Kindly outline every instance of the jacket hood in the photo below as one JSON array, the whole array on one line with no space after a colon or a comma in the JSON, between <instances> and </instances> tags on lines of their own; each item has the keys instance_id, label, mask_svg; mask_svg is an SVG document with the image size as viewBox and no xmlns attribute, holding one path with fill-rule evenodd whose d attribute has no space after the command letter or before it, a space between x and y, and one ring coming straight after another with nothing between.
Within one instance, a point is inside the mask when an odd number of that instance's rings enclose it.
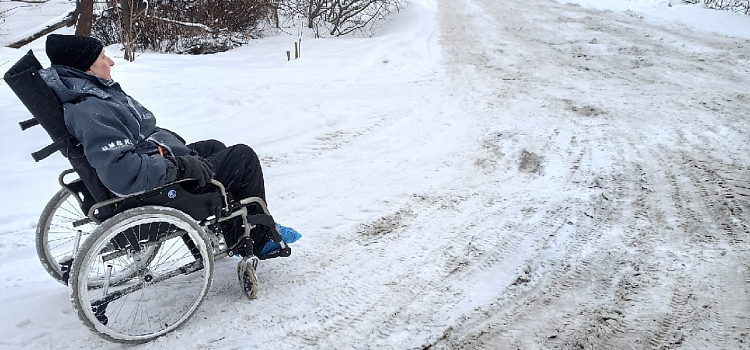
<instances>
[{"instance_id":1,"label":"jacket hood","mask_svg":"<svg viewBox=\"0 0 750 350\"><path fill-rule=\"evenodd\" d=\"M60 103L73 102L82 99L87 96L95 96L102 99L107 99L112 96L101 88L103 87L120 87L117 83L69 67L53 65L49 68L40 70L39 73L42 78L52 90L58 99Z\"/></svg>"}]
</instances>

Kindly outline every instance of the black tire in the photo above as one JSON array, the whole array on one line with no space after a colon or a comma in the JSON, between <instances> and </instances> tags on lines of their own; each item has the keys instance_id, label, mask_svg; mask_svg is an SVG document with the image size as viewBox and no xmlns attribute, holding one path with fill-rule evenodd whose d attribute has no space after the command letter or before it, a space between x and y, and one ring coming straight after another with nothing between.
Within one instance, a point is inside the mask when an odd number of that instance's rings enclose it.
<instances>
[{"instance_id":1,"label":"black tire","mask_svg":"<svg viewBox=\"0 0 750 350\"><path fill-rule=\"evenodd\" d=\"M45 207L38 221L36 233L36 248L38 257L45 270L55 279L59 282L65 284L62 275L60 261L73 256L74 243L77 230L81 230L80 244L82 244L85 240L96 227L96 223L90 223L73 228L72 222L87 218L75 199L67 190L61 189L53 196Z\"/></svg>"},{"instance_id":2,"label":"black tire","mask_svg":"<svg viewBox=\"0 0 750 350\"><path fill-rule=\"evenodd\" d=\"M82 322L94 332L111 341L134 344L150 341L183 325L198 308L205 298L211 284L213 269L213 252L203 229L190 217L181 211L162 207L147 206L126 211L111 218L99 225L82 246L77 257L73 263L69 286L70 298ZM138 238L142 229L159 234L146 240L140 240L137 250L131 246L116 248L113 244L116 236L132 232ZM153 245L159 249L148 251ZM128 280L119 279L118 274ZM119 271L132 271L127 274Z\"/></svg>"}]
</instances>

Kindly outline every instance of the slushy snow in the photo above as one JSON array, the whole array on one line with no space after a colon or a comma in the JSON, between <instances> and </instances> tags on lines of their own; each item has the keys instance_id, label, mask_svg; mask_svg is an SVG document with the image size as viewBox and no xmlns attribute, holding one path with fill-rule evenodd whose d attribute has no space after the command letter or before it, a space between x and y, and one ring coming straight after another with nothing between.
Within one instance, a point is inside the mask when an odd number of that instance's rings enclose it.
<instances>
[{"instance_id":1,"label":"slushy snow","mask_svg":"<svg viewBox=\"0 0 750 350\"><path fill-rule=\"evenodd\" d=\"M105 48L114 61L113 79L157 116L158 125L175 131L189 141L211 138L253 146L263 162L270 211L278 222L299 230L305 237L293 245L292 257L261 262L258 272L260 290L257 301L246 300L235 277L236 258L217 261L212 288L202 307L182 328L136 349L323 349L590 348L747 349L750 332L750 215L750 151L747 116L750 105L750 17L659 0L605 1L415 0L370 38L302 39L302 58L286 61L296 36L269 37L228 52L205 56L139 53L135 62L125 62L118 45ZM3 197L0 220L0 349L119 349L83 327L70 303L67 289L49 277L36 258L34 235L39 213L58 188L57 175L69 165L59 154L35 164L29 155L50 143L41 127L21 132L17 123L31 116L6 85L0 81L0 180ZM4 44L70 9L71 2L55 0L20 8L0 26L0 39ZM0 47L0 70L5 71L30 48L47 67L43 37L18 50ZM19 4L0 1L0 11Z\"/></svg>"}]
</instances>

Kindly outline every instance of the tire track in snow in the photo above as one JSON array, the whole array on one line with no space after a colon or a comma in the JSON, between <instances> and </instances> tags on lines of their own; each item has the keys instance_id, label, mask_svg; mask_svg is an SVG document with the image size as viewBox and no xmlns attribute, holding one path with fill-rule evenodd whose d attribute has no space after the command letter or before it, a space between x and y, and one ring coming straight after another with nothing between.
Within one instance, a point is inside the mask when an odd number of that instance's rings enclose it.
<instances>
[{"instance_id":1,"label":"tire track in snow","mask_svg":"<svg viewBox=\"0 0 750 350\"><path fill-rule=\"evenodd\" d=\"M735 256L740 260L742 265L740 269L724 266L720 267L714 280L718 287L723 302L716 306L716 314L721 321L723 327L722 338L730 340L727 336L732 335L732 346L742 346L743 340L750 336L750 321L747 317L750 312L750 300L746 297L750 291L750 280L748 254L748 242L743 238L748 236L747 216L744 212L738 198L735 193L727 184L726 179L718 174L717 170L727 166L721 162L708 157L704 160L700 161L683 152L679 157L685 162L683 166L700 193L707 211L714 222L712 226L717 228L711 232L722 233L713 239L712 246L721 247L721 242L726 242L728 251L723 254L729 257ZM748 207L746 201L744 208Z\"/></svg>"},{"instance_id":2,"label":"tire track in snow","mask_svg":"<svg viewBox=\"0 0 750 350\"><path fill-rule=\"evenodd\" d=\"M460 326L449 328L441 338L428 346L437 348L458 346L481 348L486 346L490 348L496 347L497 342L492 336L496 336L500 329L506 329L520 318L524 317L525 312L557 299L561 299L576 287L587 284L593 264L586 258L579 258L584 250L598 250L597 246L603 244L600 239L609 228L607 223L613 212L613 206L607 204L606 196L599 195L597 203L587 205L574 201L563 207L549 210L547 215L539 220L538 224L525 228L519 227L525 235L537 235L541 241L553 237L559 241L547 242L547 248L535 251L533 256L528 258L538 269L532 272L517 285L513 285L501 292L503 296L490 305L480 307L467 316ZM590 150L585 142L571 164L565 185L570 188L587 187L594 178L592 174ZM568 219L572 214L588 218L586 222L573 225ZM615 182L610 182L613 188L608 196L614 200L622 190Z\"/></svg>"},{"instance_id":3,"label":"tire track in snow","mask_svg":"<svg viewBox=\"0 0 750 350\"><path fill-rule=\"evenodd\" d=\"M435 272L425 273L425 267L418 262L433 256L437 257L453 248L455 233L446 232L424 238L427 242L400 237L403 227L391 227L382 219L363 227L363 250L352 250L350 254L341 256L339 260L356 262L341 265L337 270L350 270L345 276L375 276L368 279L375 285L362 288L355 279L347 278L342 279L326 275L317 276L306 282L315 285L325 283L325 279L331 279L333 283L329 283L324 296L316 294L303 297L302 303L317 305L310 315L302 316L313 324L317 319L318 325L299 330L287 336L300 339L305 347L315 347L327 344L333 347L339 347L334 339L349 339L350 345L383 342L391 331L383 332L383 323L388 330L396 327L382 320L386 311L395 307L404 309L414 302L426 296L431 297L432 293L442 294L447 289L439 282L417 277L422 275L431 276ZM414 196L415 200L392 215L399 216L405 212L417 212L420 216L410 215L397 221L407 220L404 225L408 226L426 217L440 216L455 209L456 203L448 202L441 198L434 199L427 196ZM410 244L420 247L416 257L394 256L389 257L390 246L381 242L372 241L373 230L379 231L378 227L386 230L391 239L405 240ZM397 273L376 262L378 261L395 261L399 261ZM434 267L446 275L449 267L438 264ZM369 340L366 336L372 332L382 335ZM374 323L380 325L375 329L370 329ZM391 255L400 253L396 250ZM405 278L392 279L400 276Z\"/></svg>"},{"instance_id":4,"label":"tire track in snow","mask_svg":"<svg viewBox=\"0 0 750 350\"><path fill-rule=\"evenodd\" d=\"M502 329L507 330L514 322L523 317L527 310L536 308L542 300L545 304L553 300L562 298L568 292L577 286L583 285L589 277L588 273L591 269L592 264L585 260L575 263L579 258L573 258L580 255L586 243L601 244L599 232L605 231L607 227L603 222L607 220L606 212L602 219L588 227L576 227L582 230L571 235L561 250L565 252L561 260L551 262L549 270L535 271L524 289L519 288L517 292L504 298L505 302L500 302L498 306L483 307L476 310L469 318L474 323L478 323L483 325L456 340L465 339L460 346L468 346L476 348L494 348L497 343L495 337L502 334ZM451 346L456 346L454 341ZM468 339L469 343L463 343Z\"/></svg>"},{"instance_id":5,"label":"tire track in snow","mask_svg":"<svg viewBox=\"0 0 750 350\"><path fill-rule=\"evenodd\" d=\"M629 239L633 240L640 239L641 242L635 241L634 243L637 247L639 244L646 245L642 247L644 256L650 252L660 241L657 233L647 234L646 237L642 237L641 229L652 227L659 227L659 223L663 223L664 217L664 213L659 213L657 209L660 204L658 201L650 201L639 204L635 209L635 226L625 232L623 239ZM475 346L488 345L493 344L489 341L483 343L482 339L489 340L494 339L492 334L500 331L493 330L491 326L481 328L480 326L479 330L468 330L469 334L463 337L456 338L455 334L467 334L466 330L459 327L454 327L446 332L446 334L436 344L436 348L441 344L450 344L455 347L459 345L468 347ZM559 295L565 295L570 290L577 290L574 288L583 283L577 283L581 276L589 277L592 275L597 276L591 272L592 263L583 263L583 262L574 267L577 268L572 273L563 275L570 278L569 280L563 280L558 283L560 286L558 295L554 295L559 299ZM627 44L618 43L622 49L631 50L625 53L633 56L633 61L626 61L625 65L635 61L639 55L652 55L655 51L663 52L665 56L672 56L680 51L676 50L670 50L666 52L663 50L654 50L654 48L658 49L659 45L650 39L646 39L647 48L645 50L638 47L638 45L627 47ZM567 179L568 181L583 182L587 180L591 181L594 175L583 172L571 172ZM612 335L604 334L611 338L617 338L616 333L623 329L629 329L630 326L626 323L622 323L618 322L610 328ZM592 164L593 160L591 157L585 158L585 153L581 152L578 159L574 159L569 155L569 159L573 159L573 164L576 165L587 161ZM657 276L663 271L655 266L650 266L642 271L648 275ZM509 308L522 303L519 309L524 310L528 310L532 307L524 307L529 303L528 299L515 299L515 305L509 306ZM671 303L675 308L675 312L683 312L684 308L680 308L679 298L675 298ZM480 314L475 317L481 321L472 321L472 323L480 323L482 322L495 323L495 318L487 322ZM638 83L640 79L638 77L634 78L622 78L631 82ZM501 21L505 26L510 27L514 25L513 21ZM650 172L654 169L649 168L647 169L642 168L635 173L642 173L646 171ZM495 308L490 310L481 310L482 312L491 313L499 313ZM678 314L674 323L683 322L681 314ZM645 140L638 135L633 135L638 143ZM597 12L596 16L585 19L594 24L594 17L599 17ZM597 19L597 26L602 27L605 25ZM637 68L637 62L631 67L626 67L626 69ZM641 310L633 309L636 315ZM635 37L631 36L624 36L628 39L632 39ZM607 58L608 61L613 62L617 60ZM628 30L621 30L620 33L626 33ZM630 125L623 125L622 128L628 128ZM631 141L631 146L635 149L635 145ZM644 196L648 196L648 192L644 192ZM506 8L505 6L497 6L497 9L501 7ZM466 342L459 342L462 338ZM590 130L595 133L595 128ZM610 146L610 150L616 149ZM595 250L602 247L594 247ZM619 58L616 55L612 58ZM522 314L523 310L517 313ZM594 11L587 11L586 12L591 13ZM610 28L606 28L608 33ZM641 197L643 202L645 197ZM677 276L675 278L679 279L681 277ZM583 305L582 309L587 309ZM656 340L661 340L658 336ZM538 12L545 11L540 9ZM581 128L586 125L580 125ZM668 324L671 322L667 322L663 324ZM629 23L627 27L631 27ZM472 6L477 6L476 3ZM471 52L471 49L466 50ZM611 76L616 76L612 73ZM648 123L648 120L643 121ZM621 196L616 198L623 198ZM508 328L506 326L506 333ZM651 166L652 164L646 165Z\"/></svg>"},{"instance_id":6,"label":"tire track in snow","mask_svg":"<svg viewBox=\"0 0 750 350\"><path fill-rule=\"evenodd\" d=\"M733 280L725 275L733 270L720 263L720 259L706 258L706 254L716 254L717 249L727 254L722 247L729 243L714 234L724 231L720 229L723 219L712 213L712 205L688 200L698 193L704 199L711 197L711 190L706 187L707 180L693 168L692 160L683 153L671 151L661 144L651 153L664 168L670 188L669 196L675 204L677 212L678 227L686 233L686 253L701 256L689 275L682 274L682 284L677 287L690 291L689 298L685 301L682 294L674 292L670 310L660 324L661 328L653 333L648 344L657 347L671 348L676 346L730 348L738 346L727 338L728 330L724 322L726 303L727 280ZM704 144L690 144L691 148L702 151L707 149ZM736 291L737 287L732 285L731 289ZM734 309L736 304L729 307ZM708 268L699 268L704 265Z\"/></svg>"},{"instance_id":7,"label":"tire track in snow","mask_svg":"<svg viewBox=\"0 0 750 350\"><path fill-rule=\"evenodd\" d=\"M655 276L662 275L668 276L673 275L676 279L673 284L669 306L657 328L651 334L645 343L645 348L667 348L678 347L685 342L695 342L687 347L704 347L706 342L713 347L727 347L720 326L710 321L720 315L708 309L709 305L715 310L716 299L713 284L721 284L715 272L716 268L700 268L704 263L690 262L690 256L703 254L705 244L717 244L716 239L707 241L701 218L706 216L704 211L684 199L693 197L689 194L703 191L696 189L691 191L695 182L680 171L682 161L673 157L675 153L660 145L654 148L648 148L645 157L639 154L639 159L652 159L646 164L660 164L658 172L663 174L661 182L647 186L656 189L654 196L671 201L655 207L665 209L667 213L661 213L656 217L669 218L666 222L660 219L654 227L664 227L666 235L660 235L659 244L664 247L676 246L671 249L679 255L670 254L664 257L674 260L672 267L664 271L656 271ZM648 255L657 257L670 250L662 248ZM696 332L709 331L708 337L700 337ZM698 145L690 145L696 149L706 149ZM658 304L651 303L658 311ZM688 234L674 235L683 232ZM703 309L699 308L698 305L703 305ZM716 345L717 339L721 345Z\"/></svg>"},{"instance_id":8,"label":"tire track in snow","mask_svg":"<svg viewBox=\"0 0 750 350\"><path fill-rule=\"evenodd\" d=\"M480 255L476 262L470 261L465 265L445 264L440 273L448 274L455 269L458 278L467 280L503 263L504 255L527 246L526 242L544 242L541 238L552 230L557 236L570 235L572 240L561 246L557 256L544 260L535 255L532 260L539 262L539 267L529 281L500 291L506 294L506 298L501 300L505 305L477 309L458 324L430 323L436 319L418 313L414 310L432 300L438 302L434 308L436 316L444 314L451 308L443 301L444 297L461 291L454 288L433 288L438 282L420 281L411 287L404 285L394 286L395 296L392 303L399 306L387 310L395 310L393 317L367 316L373 311L387 307L388 299L369 300L371 307L362 313L362 309L355 310L354 323L348 328L360 330L372 330L379 333L370 337L352 336L352 344L377 344L386 347L393 344L395 333L414 331L416 335L422 333L406 323L410 316L416 324L428 329L423 333L430 333L439 327L446 327L442 334L433 335L428 343L438 347L447 344L490 346L493 339L500 339L497 335L508 334L509 325L523 318L526 312L542 308L542 299L557 302L580 290L592 276L607 272L603 266L607 261L601 253L579 257L585 251L605 251L607 247L600 244L602 231L608 231L612 226L608 224L596 224L600 211L587 211L593 218L581 214L580 226L582 232L570 233L564 224L556 226L557 230L541 224L527 225L516 222L505 223L503 230L512 229L521 233L535 235L527 241L518 241L517 237L507 237ZM610 180L592 171L591 166L596 160L592 153L591 140L582 140L588 149L572 150L568 158L581 169L571 169L564 177L567 183L575 183L576 187L586 187L597 178ZM668 339L670 330L684 322L683 314L687 314L687 298L671 289L672 293L666 295L668 304L672 306L674 317L662 319L659 324L668 326L652 330L649 339L661 343ZM621 317L609 318L608 311L589 299L579 310L590 310L610 325L601 333L605 339L619 340L619 335L631 328L627 319ZM652 206L638 209L633 220L642 225L624 230L624 240L641 235L640 228L657 225L649 211ZM613 200L618 200L631 195L631 188L623 183L629 179L620 179L606 188L614 194L606 193ZM347 330L334 327L319 333L321 338L334 336ZM471 54L477 65L486 64L488 60L475 52ZM543 223L561 223L548 213L539 220ZM651 265L643 269L644 273L655 275L662 272ZM610 289L594 289L594 295L608 297ZM571 201L569 205L581 210L584 201ZM386 320L376 326L368 326L364 323L374 320ZM597 286L606 286L615 279L597 282ZM616 214L612 213L603 220L617 219ZM636 44L635 49L627 55L637 56L638 49ZM619 145L607 144L604 148L615 149ZM539 296L546 292L553 296L548 299ZM500 314L494 318L488 318L485 313ZM588 127L585 132L597 132L595 127ZM463 343L448 342L455 339L467 341ZM551 204L547 210L560 209ZM316 338L306 339L309 346ZM364 315L360 320L355 317L357 313ZM630 78L632 82L639 82L638 78ZM576 126L584 129L586 125L580 124ZM590 17L592 23L600 22ZM648 237L650 242L654 239L653 235ZM409 299L421 299L410 303ZM425 296L429 291L436 294ZM599 232L598 238L592 230ZM578 156L577 160L570 155Z\"/></svg>"},{"instance_id":9,"label":"tire track in snow","mask_svg":"<svg viewBox=\"0 0 750 350\"><path fill-rule=\"evenodd\" d=\"M413 318L429 318L432 322L423 322L429 326L428 332L420 331L432 335L439 334L449 325L439 319L445 317L455 304L446 301L461 293L459 289L472 276L505 260L518 246L525 239L522 235L514 234L515 223L505 223L499 231L482 238L488 238L475 243L479 246L491 244L493 245L473 257L476 263L464 260L457 264L447 264L437 279L422 286L415 295L422 298L415 298L410 302L395 302L391 300L386 301L399 306L383 323L378 329L374 337L370 337L368 342L378 347L392 345L388 340L404 328L408 329Z\"/></svg>"},{"instance_id":10,"label":"tire track in snow","mask_svg":"<svg viewBox=\"0 0 750 350\"><path fill-rule=\"evenodd\" d=\"M545 245L547 240L558 235L565 226L571 225L567 218L572 215L567 204L563 207L552 207L534 224L530 225L511 222L506 222L495 236L501 237L493 246L472 257L471 261L462 260L458 265L448 264L449 270L444 271L445 278L439 278L438 281L449 280L451 285L471 285L470 279L482 276L484 272L507 263L509 258L513 256L522 242L526 242L525 246L538 246ZM416 309L428 307L433 315L442 315L447 313L453 305L445 302L446 298L455 298L456 291L452 288L443 288L439 287L445 282L439 282L426 285L423 289L430 290L432 294L428 295L428 299L435 302L421 300L417 303L405 304L386 320L383 328L379 329L376 337L372 337L368 343L387 345L388 334L392 334L401 327L405 327L408 322L413 321L413 316L420 316ZM511 302L525 294L532 293L537 289L533 285L543 280L546 276L534 280L528 279L526 275L522 274L514 282L501 291L495 292L502 297L495 302ZM570 241L565 239L561 239L568 248L572 247L571 241L581 247L589 238L582 236ZM579 165L571 168L572 172L586 171L591 162L586 165ZM431 339L435 340L441 333L433 332ZM581 152L581 157L591 151L585 148ZM544 251L535 251L534 255L543 255ZM552 261L551 266L558 266L558 262ZM480 236L479 246L489 242L482 242ZM485 193L485 196L493 197L492 193ZM588 215L597 215L595 211ZM531 273L526 268L526 274ZM596 228L588 231L595 232ZM572 184L577 187L581 184ZM444 325L442 329L449 327Z\"/></svg>"},{"instance_id":11,"label":"tire track in snow","mask_svg":"<svg viewBox=\"0 0 750 350\"><path fill-rule=\"evenodd\" d=\"M561 281L561 287L552 294L555 299L541 302L539 307L542 311L545 305L563 305L565 310L578 312L574 315L569 315L552 324L558 324L557 332L551 331L546 340L546 347L559 346L561 340L564 348L583 348L620 349L628 345L622 341L622 337L633 333L634 328L628 321L628 311L624 301L638 295L644 286L640 278L630 276L631 268L621 268L628 262L622 254L600 245L588 250L578 267ZM608 190L602 189L602 195L607 197L611 207L621 210L627 205L627 196L629 192L624 181L624 176L615 172L611 174L591 175L589 182L593 177L593 186L600 187L601 182L607 184ZM617 139L613 139L607 145L612 152L611 162L623 168L624 143ZM576 302L573 311L567 301L581 294L593 296L585 300ZM625 229L623 241L636 235L638 231ZM619 219L614 211L608 220L614 229ZM646 208L642 206L641 211L635 213L634 217L642 217ZM608 271L613 266L619 266L614 273ZM636 174L642 174L636 165ZM572 335L564 334L572 329ZM574 177L571 182L579 182ZM618 168L611 171L623 171ZM604 236L607 241L615 243ZM593 163L590 156L588 162Z\"/></svg>"},{"instance_id":12,"label":"tire track in snow","mask_svg":"<svg viewBox=\"0 0 750 350\"><path fill-rule=\"evenodd\" d=\"M498 264L507 263L521 242L538 239L545 230L537 229L519 231L520 224L506 221L499 230L490 235L472 236L472 243L467 248L473 252L471 260L462 260L457 263L450 263L454 256L446 256L448 261L434 280L419 286L412 286L412 295L401 294L394 297L382 299L385 308L389 305L396 305L365 343L380 348L395 347L396 339L407 330L410 338L438 339L444 330L450 327L448 315L462 293L461 286L472 286L471 279ZM470 249L474 245L480 248L485 245L492 245L488 248L480 251ZM450 251L462 251L454 240ZM471 231L477 228L470 225L466 230ZM415 322L423 326L417 327L412 326ZM485 196L493 197L485 192ZM481 213L471 215L487 215Z\"/></svg>"},{"instance_id":13,"label":"tire track in snow","mask_svg":"<svg viewBox=\"0 0 750 350\"><path fill-rule=\"evenodd\" d=\"M581 23L599 32L595 36L597 40L578 41L563 41L561 45L553 48L559 53L572 53L575 59L580 59L580 67L586 67L583 71L571 73L582 77L591 76L594 81L603 77L609 79L619 79L635 86L642 86L645 80L656 93L660 87L677 82L683 77L682 73L673 75L660 82L649 68L656 63L666 62L670 67L679 67L681 72L695 72L700 78L708 81L716 77L733 80L731 67L707 66L709 72L697 72L693 69L695 64L685 57L684 50L677 45L663 45L663 37L678 43L686 38L695 46L705 45L711 46L717 50L730 50L732 39L711 41L704 40L705 36L681 33L672 29L666 29L638 22L629 20L620 20L620 16L606 16L607 18L614 17L615 21L602 21L606 17L599 12L588 10L576 10L575 14L582 13L586 16L572 19L567 22ZM621 239L632 241L635 248L641 249L642 257L647 258L656 251L662 259L669 258L668 252L658 252L658 245L669 243L666 237L660 237L662 228L671 224L665 218L676 218L687 226L701 224L688 217L690 207L686 206L678 208L668 207L668 212L659 212L661 205L676 205L675 203L661 202L657 199L647 199L656 195L638 191L628 188L627 197L640 192L639 203L633 203L634 218L621 218L623 226L628 226L623 232ZM671 273L667 275L668 293L663 301L667 307L667 315L648 332L653 332L648 340L652 343L667 345L672 331L677 327L695 328L698 321L691 318L697 315L705 319L706 312L692 313L693 305L683 290L694 291L696 277L683 275L679 273ZM659 175L658 183L648 178L644 184L648 184L657 193L662 192L660 187L670 176L664 163L652 162L656 158L652 153L653 136L649 137L647 128L639 128L639 122L646 123L652 122L647 118L643 118L633 109L629 115L620 114L618 118L630 117L633 125L621 124L620 128L625 131L632 127L644 134L623 132L630 140L631 149L637 149L636 142L646 151L636 157L640 158L647 156L649 160L639 169L634 170L637 175L653 173ZM493 7L486 1L472 1L468 7L472 7L489 12L495 8L497 15L491 17L504 26L495 31L503 33L505 28L534 28L534 20L522 24L513 18L525 19L515 5L510 3L502 3ZM460 337L455 334L466 334L466 330L458 326L449 330L438 344L448 344L467 347L481 345L484 339L494 339L492 334L500 332L489 326L468 331L467 335ZM598 276L591 271L595 263L581 263L562 276L570 278L559 280L559 295L565 295L570 290L576 290L580 276ZM537 19L546 19L543 14L547 11L559 13L558 9L570 10L570 7L549 2L533 2L523 5L534 8L522 14L531 14ZM617 49L618 55L607 55L585 58L588 41L592 46L587 48L595 48L596 42L609 44L610 53ZM656 277L664 273L663 266L650 265L642 271L650 277ZM572 172L566 180L579 182L591 179L591 175L580 172ZM486 65L492 64L491 59L465 61L469 64L474 63L477 69L487 73ZM521 310L530 310L528 299L517 298L516 304L508 307L517 307ZM570 152L569 157L574 165L579 163L594 160L581 153L577 159L570 156L576 153ZM509 36L525 38L537 31L527 29L513 32ZM567 36L567 32L557 27L556 21L542 20L539 23L547 23L563 37ZM696 247L696 243L680 239L675 245L685 247L692 252ZM559 62L560 65L576 64L569 60L530 62L532 67L538 67L550 61ZM693 146L704 149L712 138L702 136L697 138L698 144ZM493 323L497 320L477 315L478 321L470 321L474 323L488 322ZM651 30L645 35L632 35L645 27ZM454 4L450 12L461 12L462 8ZM632 76L615 73L623 69L628 72L632 72ZM628 329L628 324L619 324L614 329ZM499 309L480 310L487 313L500 312ZM685 255L676 255L677 261L687 259ZM524 49L533 50L523 46L520 51L521 58L525 54ZM472 48L467 48L464 44L461 48L468 52L472 52ZM673 193L680 187L672 182ZM585 49L576 54L574 46ZM697 211L694 217L700 218L703 212ZM521 69L519 64L507 70ZM668 238L680 238L674 234L669 234ZM633 308L635 315L643 311ZM547 41L544 45L560 44ZM539 8L543 4L552 10ZM638 95L637 91L632 91L633 98ZM492 66L502 71L505 67ZM659 306L662 300L658 300L654 306ZM491 36L488 41L497 41ZM646 286L653 289L658 285ZM613 146L609 145L609 150L614 150ZM680 120L677 125L684 125ZM659 108L655 102L653 107ZM581 309L587 309L584 304ZM528 85L530 81L523 81ZM586 125L577 125L582 128ZM624 171L623 174L632 174ZM586 261L599 261L595 259ZM737 64L722 61L729 64ZM482 28L491 27L487 25Z\"/></svg>"},{"instance_id":14,"label":"tire track in snow","mask_svg":"<svg viewBox=\"0 0 750 350\"><path fill-rule=\"evenodd\" d=\"M659 349L666 349L674 347L675 343L679 344L684 340L679 337L667 339L667 337L678 331L678 327L687 317L687 313L686 309L691 285L685 277L678 277L677 282L672 290L672 294L669 305L669 311L666 312L666 316L661 322L658 328L650 338L645 348L650 349L654 348Z\"/></svg>"}]
</instances>

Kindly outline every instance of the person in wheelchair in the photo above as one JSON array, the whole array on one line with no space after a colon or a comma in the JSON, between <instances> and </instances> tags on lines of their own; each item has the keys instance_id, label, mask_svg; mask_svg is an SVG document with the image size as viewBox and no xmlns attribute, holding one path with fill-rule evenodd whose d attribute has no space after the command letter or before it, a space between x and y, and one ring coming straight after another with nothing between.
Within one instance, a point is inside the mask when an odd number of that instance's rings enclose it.
<instances>
[{"instance_id":1,"label":"person in wheelchair","mask_svg":"<svg viewBox=\"0 0 750 350\"><path fill-rule=\"evenodd\" d=\"M114 194L121 197L148 191L178 180L191 178L197 180L199 191L213 190L208 184L212 178L222 183L233 198L258 197L266 201L263 173L258 156L250 146L240 144L227 147L218 140L205 140L187 144L178 134L157 126L155 117L151 112L124 91L111 77L111 68L115 63L106 55L102 42L93 37L51 34L46 39L46 52L52 66L39 72L64 107L64 121L69 130L81 143L87 158L102 183ZM253 255L261 256L278 248L278 244L270 240L268 229L258 224L251 232ZM228 246L232 246L243 231L241 222L235 220L222 226ZM277 225L285 243L291 243L300 238L299 232Z\"/></svg>"}]
</instances>

